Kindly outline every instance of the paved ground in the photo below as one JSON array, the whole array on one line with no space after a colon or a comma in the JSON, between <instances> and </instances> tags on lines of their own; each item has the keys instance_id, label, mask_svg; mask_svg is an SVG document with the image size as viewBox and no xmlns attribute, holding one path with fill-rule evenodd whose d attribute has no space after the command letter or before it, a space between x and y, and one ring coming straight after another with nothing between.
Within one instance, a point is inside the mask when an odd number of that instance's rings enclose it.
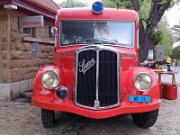
<instances>
[{"instance_id":1,"label":"paved ground","mask_svg":"<svg viewBox=\"0 0 180 135\"><path fill-rule=\"evenodd\" d=\"M174 101L163 100L161 105L158 119L155 125L148 129L141 129L134 125L130 116L131 115L125 115L103 120L95 120L82 117L70 114L64 113L57 113L57 123L55 128L48 129L44 129L41 124L40 113L40 109L31 105L28 100L24 100L20 99L15 102L10 102L0 101L0 135L180 135L180 92L178 94L178 99ZM180 91L180 87L177 89ZM180 76L178 73L178 77Z\"/></svg>"},{"instance_id":2,"label":"paved ground","mask_svg":"<svg viewBox=\"0 0 180 135\"><path fill-rule=\"evenodd\" d=\"M70 114L62 113L57 113L57 123L55 128L48 129L44 129L41 124L40 115L40 109L31 105L30 103L8 102L0 101L0 135L179 135L180 133L180 98L174 101L163 100L161 105L160 110L159 116L156 125L149 129L141 129L133 124L132 120L130 115L125 115L108 119L100 120L95 120L82 117ZM180 97L180 91L178 96Z\"/></svg>"}]
</instances>

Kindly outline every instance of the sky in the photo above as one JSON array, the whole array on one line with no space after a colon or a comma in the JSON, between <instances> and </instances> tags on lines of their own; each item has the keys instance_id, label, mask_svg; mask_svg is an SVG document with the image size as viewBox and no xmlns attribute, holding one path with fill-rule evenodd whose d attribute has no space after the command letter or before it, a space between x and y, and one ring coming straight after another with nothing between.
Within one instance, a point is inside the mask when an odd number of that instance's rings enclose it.
<instances>
[{"instance_id":1,"label":"sky","mask_svg":"<svg viewBox=\"0 0 180 135\"><path fill-rule=\"evenodd\" d=\"M177 5L176 5L170 9L165 13L165 15L167 18L168 22L170 26L171 27L176 24L179 24L180 20L180 4L179 4Z\"/></svg>"},{"instance_id":2,"label":"sky","mask_svg":"<svg viewBox=\"0 0 180 135\"><path fill-rule=\"evenodd\" d=\"M167 20L169 24L170 28L171 28L175 25L180 24L180 3L177 5L176 5L167 11L166 11L165 15L167 18ZM173 46L174 47L178 46L179 44L180 46L180 42L176 43L174 43Z\"/></svg>"},{"instance_id":3,"label":"sky","mask_svg":"<svg viewBox=\"0 0 180 135\"><path fill-rule=\"evenodd\" d=\"M98 1L96 0L79 0L79 1L87 3L89 7L91 6L93 2ZM60 3L66 0L52 0L57 3Z\"/></svg>"}]
</instances>

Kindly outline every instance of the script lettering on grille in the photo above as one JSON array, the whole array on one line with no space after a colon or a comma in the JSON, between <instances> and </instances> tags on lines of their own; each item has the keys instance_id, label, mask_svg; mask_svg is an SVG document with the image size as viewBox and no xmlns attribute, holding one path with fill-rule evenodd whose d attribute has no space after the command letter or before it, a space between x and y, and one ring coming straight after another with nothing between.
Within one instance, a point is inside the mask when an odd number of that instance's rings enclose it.
<instances>
[{"instance_id":1,"label":"script lettering on grille","mask_svg":"<svg viewBox=\"0 0 180 135\"><path fill-rule=\"evenodd\" d=\"M94 66L96 62L95 61L93 57L91 60L86 63L85 59L82 60L82 62L79 62L79 68L80 66L79 71L79 72L83 72L85 75L86 71L87 71Z\"/></svg>"}]
</instances>

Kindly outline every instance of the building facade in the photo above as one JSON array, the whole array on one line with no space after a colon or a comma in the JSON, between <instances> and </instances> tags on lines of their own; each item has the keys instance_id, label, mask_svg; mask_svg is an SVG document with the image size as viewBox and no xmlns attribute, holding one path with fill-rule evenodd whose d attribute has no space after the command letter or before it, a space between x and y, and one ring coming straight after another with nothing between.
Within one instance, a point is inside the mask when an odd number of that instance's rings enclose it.
<instances>
[{"instance_id":1,"label":"building facade","mask_svg":"<svg viewBox=\"0 0 180 135\"><path fill-rule=\"evenodd\" d=\"M24 91L31 90L33 85L34 78L39 67L44 63L45 65L52 64L53 60L54 40L52 36L50 31L52 26L54 25L55 15L59 7L51 0L1 0L0 3L0 99L7 100L11 100L20 96Z\"/></svg>"}]
</instances>

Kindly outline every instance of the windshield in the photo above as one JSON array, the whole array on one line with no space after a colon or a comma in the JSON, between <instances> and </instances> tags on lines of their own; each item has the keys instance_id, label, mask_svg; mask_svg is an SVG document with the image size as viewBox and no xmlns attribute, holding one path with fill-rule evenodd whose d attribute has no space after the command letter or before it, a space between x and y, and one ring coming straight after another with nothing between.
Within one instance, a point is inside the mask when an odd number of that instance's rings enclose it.
<instances>
[{"instance_id":1,"label":"windshield","mask_svg":"<svg viewBox=\"0 0 180 135\"><path fill-rule=\"evenodd\" d=\"M80 44L102 44L104 45L109 44L122 46L130 48L134 47L133 46L134 24L134 22L129 22L109 21L79 21L75 20L77 21L60 21L60 42L61 46L75 45Z\"/></svg>"}]
</instances>

